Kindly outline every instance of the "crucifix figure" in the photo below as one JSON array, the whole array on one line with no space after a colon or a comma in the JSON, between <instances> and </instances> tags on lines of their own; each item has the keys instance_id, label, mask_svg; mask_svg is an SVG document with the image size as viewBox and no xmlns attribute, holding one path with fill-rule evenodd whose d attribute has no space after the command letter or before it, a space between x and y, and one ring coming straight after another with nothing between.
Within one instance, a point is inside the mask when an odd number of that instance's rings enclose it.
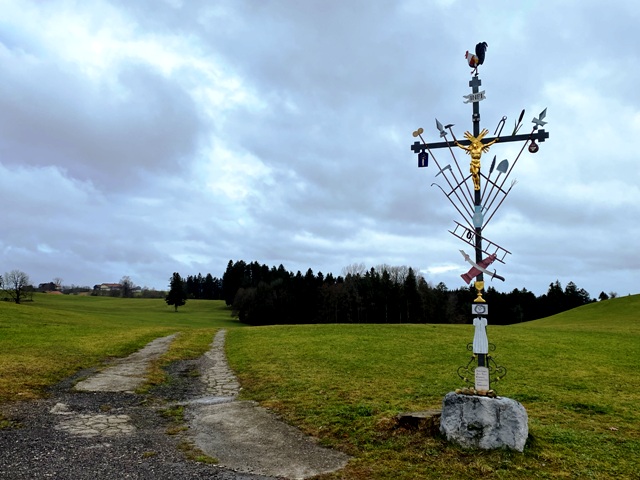
<instances>
[{"instance_id":1,"label":"crucifix figure","mask_svg":"<svg viewBox=\"0 0 640 480\"><path fill-rule=\"evenodd\" d=\"M468 130L464 135L470 143L468 146L460 144L459 142L455 141L456 146L462 148L467 154L471 155L470 172L472 176L475 191L480 191L480 174L481 162L480 162L482 153L488 153L490 146L497 142L500 139L497 137L488 143L484 144L482 141L485 135L489 133L488 129L483 129L477 137L474 137Z\"/></svg>"}]
</instances>

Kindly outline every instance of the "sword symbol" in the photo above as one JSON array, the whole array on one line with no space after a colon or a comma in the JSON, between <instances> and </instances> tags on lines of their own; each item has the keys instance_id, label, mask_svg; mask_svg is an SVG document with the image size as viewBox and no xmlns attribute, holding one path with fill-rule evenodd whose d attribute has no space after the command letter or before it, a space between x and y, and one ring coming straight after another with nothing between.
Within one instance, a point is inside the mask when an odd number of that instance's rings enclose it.
<instances>
[{"instance_id":1,"label":"sword symbol","mask_svg":"<svg viewBox=\"0 0 640 480\"><path fill-rule=\"evenodd\" d=\"M504 277L497 275L496 271L492 272L487 271L485 267L487 267L496 260L497 256L495 253L486 258L480 262L480 264L473 262L468 254L461 250L460 251L466 261L472 265L472 268L466 273L461 275L462 279L468 284L481 272L491 277L491 279L496 278L500 280L505 281Z\"/></svg>"}]
</instances>

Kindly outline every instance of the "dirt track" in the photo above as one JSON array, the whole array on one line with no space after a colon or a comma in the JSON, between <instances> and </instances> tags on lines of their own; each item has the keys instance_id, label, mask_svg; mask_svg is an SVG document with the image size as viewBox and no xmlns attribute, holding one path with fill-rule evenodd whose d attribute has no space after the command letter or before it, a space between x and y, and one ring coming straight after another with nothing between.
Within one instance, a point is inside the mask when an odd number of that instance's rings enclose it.
<instances>
[{"instance_id":1,"label":"dirt track","mask_svg":"<svg viewBox=\"0 0 640 480\"><path fill-rule=\"evenodd\" d=\"M173 338L157 339L141 350L100 372L93 370L81 372L51 389L51 396L44 400L9 405L2 409L2 414L13 422L12 427L0 430L0 479L176 479L198 479L253 480L275 478L305 478L342 468L349 459L346 455L320 447L314 441L251 402L240 402L235 399L240 387L227 365L224 355L224 331L216 336L209 352L198 360L177 362L169 368L170 381L145 396L132 392L143 379L148 360L161 354ZM222 466L198 462L187 457L203 453L219 459ZM162 413L183 406L185 414L179 425Z\"/></svg>"}]
</instances>

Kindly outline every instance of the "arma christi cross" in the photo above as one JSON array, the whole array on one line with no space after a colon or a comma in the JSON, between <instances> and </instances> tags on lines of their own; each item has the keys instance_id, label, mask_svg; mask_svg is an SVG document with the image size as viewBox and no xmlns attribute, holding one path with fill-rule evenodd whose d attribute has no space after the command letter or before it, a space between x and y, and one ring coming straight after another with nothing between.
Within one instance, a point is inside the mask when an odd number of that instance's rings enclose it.
<instances>
[{"instance_id":1,"label":"arma christi cross","mask_svg":"<svg viewBox=\"0 0 640 480\"><path fill-rule=\"evenodd\" d=\"M478 335L479 327L475 319L476 333L472 347L474 355L470 364L476 359L475 378L476 391L489 391L489 374L492 369L488 363L491 359L484 330L489 307L481 296L484 285L484 274L504 281L504 278L486 269L495 260L504 263L504 258L510 252L483 236L483 231L515 184L515 180L506 191L504 184L527 144L530 153L536 153L539 148L535 141L543 142L550 136L545 130L538 128L545 125L546 109L533 119L533 128L529 134L518 134L525 111L522 111L511 135L501 136L507 117L503 116L495 129L494 136L485 138L489 131L480 129L480 118L479 103L486 98L485 91L480 91L481 82L476 67L484 61L484 50L480 60L466 52L470 67L475 67L469 84L473 93L464 96L464 103L472 103L473 134L465 131L465 140L457 141L450 124L443 126L436 118L436 126L445 141L426 143L422 135L425 131L421 128L412 133L414 137L419 137L422 142L417 141L411 145L411 150L418 154L418 167L427 167L430 154L440 171L435 176L442 174L450 189L448 193L436 184L462 217L467 226L457 222L452 234L475 249L475 262L461 249L464 259L473 266L462 278L468 284L476 277L475 286L478 295L472 306L472 314L482 318L482 334ZM497 165L498 178L492 180L491 175L496 165L495 155L487 176L481 172L482 153L488 153L491 146L509 142L525 142L510 168L507 159ZM449 150L456 166L457 173L448 164L442 168L432 151L444 148ZM468 176L463 174L454 152L455 147L463 149L471 158ZM458 374L466 381L471 382L458 369ZM506 373L506 369L497 366L497 371ZM472 180L473 194L469 184L468 179ZM445 139L449 133L452 137L451 141ZM483 190L482 178L486 182ZM500 174L505 174L501 182ZM500 199L494 208L494 202ZM463 370L468 371L469 364ZM495 379L501 379L499 374Z\"/></svg>"}]
</instances>

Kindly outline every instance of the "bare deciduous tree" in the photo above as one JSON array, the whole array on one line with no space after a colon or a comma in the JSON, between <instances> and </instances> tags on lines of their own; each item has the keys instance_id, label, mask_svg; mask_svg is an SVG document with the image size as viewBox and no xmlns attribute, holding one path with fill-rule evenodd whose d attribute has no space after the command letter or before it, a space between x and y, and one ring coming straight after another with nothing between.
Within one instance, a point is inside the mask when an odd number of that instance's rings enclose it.
<instances>
[{"instance_id":1,"label":"bare deciduous tree","mask_svg":"<svg viewBox=\"0 0 640 480\"><path fill-rule=\"evenodd\" d=\"M121 296L125 298L129 298L133 296L134 285L133 282L129 276L123 276L121 280L120 279L121 291Z\"/></svg>"},{"instance_id":2,"label":"bare deciduous tree","mask_svg":"<svg viewBox=\"0 0 640 480\"><path fill-rule=\"evenodd\" d=\"M375 267L378 272L382 272L386 271L389 275L391 281L396 284L404 284L404 283L409 275L409 270L413 270L413 274L417 277L422 277L419 269L414 268L406 266L393 266L385 264L382 264Z\"/></svg>"},{"instance_id":3,"label":"bare deciduous tree","mask_svg":"<svg viewBox=\"0 0 640 480\"><path fill-rule=\"evenodd\" d=\"M29 292L31 287L29 277L26 273L18 270L13 270L6 273L0 279L0 286L4 292L6 292L17 305L24 299L25 295Z\"/></svg>"},{"instance_id":4,"label":"bare deciduous tree","mask_svg":"<svg viewBox=\"0 0 640 480\"><path fill-rule=\"evenodd\" d=\"M351 275L354 276L360 276L364 275L367 270L364 263L360 262L361 263L354 263L350 265L343 267L342 272L343 276Z\"/></svg>"}]
</instances>

